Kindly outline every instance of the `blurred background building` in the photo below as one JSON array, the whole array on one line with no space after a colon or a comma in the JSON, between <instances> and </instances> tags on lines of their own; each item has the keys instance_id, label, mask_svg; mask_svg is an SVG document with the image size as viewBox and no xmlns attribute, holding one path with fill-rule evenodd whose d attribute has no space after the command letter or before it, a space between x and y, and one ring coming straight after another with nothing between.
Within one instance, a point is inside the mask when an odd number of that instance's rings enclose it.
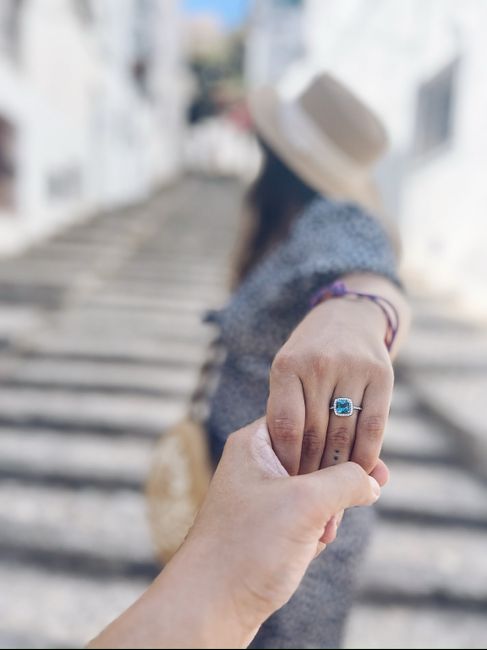
<instances>
[{"instance_id":1,"label":"blurred background building","mask_svg":"<svg viewBox=\"0 0 487 650\"><path fill-rule=\"evenodd\" d=\"M478 313L487 314L487 295L483 289L487 275L487 258L484 251L487 238L487 223L484 216L487 190L483 177L487 161L487 87L483 81L487 54L483 30L487 25L487 5L476 0L459 3L454 0L379 0L373 3L363 0L255 0L249 22L246 74L249 84L279 81L285 93L294 93L317 72L327 68L348 83L377 110L387 124L391 139L391 152L377 172L389 213L399 219L404 241L405 265L416 279L439 290L461 292L466 306ZM287 47L281 47L280 38L286 39ZM280 30L281 21L288 26Z\"/></svg>"},{"instance_id":2,"label":"blurred background building","mask_svg":"<svg viewBox=\"0 0 487 650\"><path fill-rule=\"evenodd\" d=\"M256 0L252 4L247 26L246 43L245 74L247 84L251 87L267 83L275 83L280 81L283 74L291 64L305 56L305 36L303 27L304 19L306 14L305 5L302 0Z\"/></svg>"},{"instance_id":3,"label":"blurred background building","mask_svg":"<svg viewBox=\"0 0 487 650\"><path fill-rule=\"evenodd\" d=\"M181 16L177 0L105 0L98 2L83 0L4 0L0 6L0 252L12 252L67 223L100 210L129 204L141 199L180 172L186 81L183 67L181 40Z\"/></svg>"}]
</instances>

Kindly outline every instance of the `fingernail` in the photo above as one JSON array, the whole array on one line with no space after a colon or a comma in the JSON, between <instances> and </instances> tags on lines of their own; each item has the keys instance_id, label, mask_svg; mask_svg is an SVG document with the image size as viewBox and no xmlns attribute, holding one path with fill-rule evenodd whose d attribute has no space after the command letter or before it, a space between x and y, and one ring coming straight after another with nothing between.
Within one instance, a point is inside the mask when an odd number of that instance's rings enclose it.
<instances>
[{"instance_id":1,"label":"fingernail","mask_svg":"<svg viewBox=\"0 0 487 650\"><path fill-rule=\"evenodd\" d=\"M381 489L378 483L373 477L369 476L369 480L372 492L373 492L375 498L375 502L379 498L381 493Z\"/></svg>"}]
</instances>

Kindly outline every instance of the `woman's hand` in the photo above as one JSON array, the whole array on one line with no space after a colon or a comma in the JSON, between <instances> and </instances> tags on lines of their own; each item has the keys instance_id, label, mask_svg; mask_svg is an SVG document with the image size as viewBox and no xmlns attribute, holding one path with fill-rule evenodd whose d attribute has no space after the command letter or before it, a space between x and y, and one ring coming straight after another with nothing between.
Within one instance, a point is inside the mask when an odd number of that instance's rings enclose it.
<instances>
[{"instance_id":1,"label":"woman's hand","mask_svg":"<svg viewBox=\"0 0 487 650\"><path fill-rule=\"evenodd\" d=\"M329 300L315 307L298 326L276 356L270 374L270 393L267 410L267 422L276 454L290 474L306 473L335 464L351 460L359 464L369 473L377 464L389 411L393 385L393 368L384 341L386 322L382 311L372 301L351 299L344 297ZM338 417L329 408L336 397L349 397L363 411L354 411L350 417Z\"/></svg>"},{"instance_id":2,"label":"woman's hand","mask_svg":"<svg viewBox=\"0 0 487 650\"><path fill-rule=\"evenodd\" d=\"M129 647L134 648L229 648L247 647L261 624L290 598L298 586L310 562L323 547L322 540L333 540L336 514L351 506L372 504L378 499L381 486L388 480L388 469L380 462L370 478L357 464L348 463L303 476L290 478L274 453L265 423L261 420L230 436L202 508L186 541L157 579L139 600L90 643L91 648Z\"/></svg>"}]
</instances>

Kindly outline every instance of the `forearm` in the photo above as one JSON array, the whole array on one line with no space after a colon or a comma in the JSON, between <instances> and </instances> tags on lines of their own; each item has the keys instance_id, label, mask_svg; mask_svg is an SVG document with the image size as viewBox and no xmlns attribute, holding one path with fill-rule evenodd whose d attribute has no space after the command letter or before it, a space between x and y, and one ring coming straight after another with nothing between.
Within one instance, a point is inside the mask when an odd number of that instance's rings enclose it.
<instances>
[{"instance_id":1,"label":"forearm","mask_svg":"<svg viewBox=\"0 0 487 650\"><path fill-rule=\"evenodd\" d=\"M206 553L203 545L197 545L187 542L144 594L127 610L89 644L88 648L244 648L249 644L257 630L257 626L251 630L239 619L226 584L228 577L223 570L223 563L216 567L215 555L220 558L219 554L209 549Z\"/></svg>"},{"instance_id":2,"label":"forearm","mask_svg":"<svg viewBox=\"0 0 487 650\"><path fill-rule=\"evenodd\" d=\"M411 320L411 311L407 300L403 292L391 281L383 276L370 273L354 273L341 277L348 289L355 291L372 294L383 297L393 304L397 311L399 318L397 334L390 351L391 357L394 359L406 338L409 331ZM374 303L370 302L368 309L380 314L380 310ZM385 327L385 319L383 315L379 315Z\"/></svg>"}]
</instances>

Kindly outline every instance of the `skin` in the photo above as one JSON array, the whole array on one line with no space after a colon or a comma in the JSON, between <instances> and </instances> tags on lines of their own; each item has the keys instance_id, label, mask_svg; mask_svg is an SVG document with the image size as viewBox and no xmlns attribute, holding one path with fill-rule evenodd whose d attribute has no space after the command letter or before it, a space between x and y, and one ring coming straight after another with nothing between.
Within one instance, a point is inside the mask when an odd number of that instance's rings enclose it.
<instances>
[{"instance_id":1,"label":"skin","mask_svg":"<svg viewBox=\"0 0 487 650\"><path fill-rule=\"evenodd\" d=\"M323 548L323 541L334 539L336 515L348 507L373 504L380 496L380 487L388 480L388 469L380 461L370 476L357 464L349 462L301 476L289 476L275 454L264 421L260 420L232 435L228 441L204 503L189 535L182 547L146 592L126 611L89 644L88 648L246 648L263 622L292 596L310 563Z\"/></svg>"},{"instance_id":2,"label":"skin","mask_svg":"<svg viewBox=\"0 0 487 650\"><path fill-rule=\"evenodd\" d=\"M270 391L267 408L267 421L274 449L282 464L291 475L309 473L321 468L352 460L369 472L377 465L390 408L394 378L392 363L409 328L410 311L402 292L387 279L371 274L354 274L341 278L349 289L379 295L389 300L398 309L400 325L393 349L389 352L385 345L386 319L379 307L369 300L344 297L329 300L318 305L304 318L275 357L270 374ZM334 398L339 396L350 397L355 404L363 406L363 410L348 417L338 417L328 409Z\"/></svg>"}]
</instances>

